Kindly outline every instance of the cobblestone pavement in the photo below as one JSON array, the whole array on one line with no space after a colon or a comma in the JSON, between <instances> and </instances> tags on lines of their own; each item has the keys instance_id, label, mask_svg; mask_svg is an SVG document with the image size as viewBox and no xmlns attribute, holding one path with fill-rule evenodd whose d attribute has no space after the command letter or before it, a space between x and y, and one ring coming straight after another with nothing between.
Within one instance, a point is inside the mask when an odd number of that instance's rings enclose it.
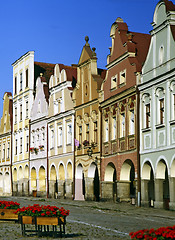
<instances>
[{"instance_id":1,"label":"cobblestone pavement","mask_svg":"<svg viewBox=\"0 0 175 240\"><path fill-rule=\"evenodd\" d=\"M66 230L66 235L61 239L84 240L98 239L101 240L110 240L114 239L119 240L130 240L129 232L136 231L140 229L149 228L157 228L163 226L169 226L175 225L175 211L170 211L157 209L138 207L132 205L128 203L120 203L98 202L75 201L64 199L47 199L27 197L1 197L0 199L7 200L11 200L19 202L21 206L25 206L32 205L35 203L47 205L55 205L60 207L62 206L66 209L70 209L70 216L67 217ZM21 227L19 223L0 221L0 239L9 240L14 239L18 239L22 240L27 239L31 240L38 239L40 238L33 236L22 237L21 232ZM50 237L43 237L39 239L45 240L48 239L53 239ZM59 238L53 238L58 240Z\"/></svg>"}]
</instances>

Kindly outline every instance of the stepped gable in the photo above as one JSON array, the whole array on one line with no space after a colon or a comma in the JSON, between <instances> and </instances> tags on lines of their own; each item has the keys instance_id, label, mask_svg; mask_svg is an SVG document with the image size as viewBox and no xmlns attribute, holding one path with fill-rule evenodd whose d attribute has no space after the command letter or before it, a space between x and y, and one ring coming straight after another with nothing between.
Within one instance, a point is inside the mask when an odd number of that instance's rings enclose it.
<instances>
[{"instance_id":1,"label":"stepped gable","mask_svg":"<svg viewBox=\"0 0 175 240\"><path fill-rule=\"evenodd\" d=\"M136 55L133 57L129 57L129 60L131 64L135 64L136 66L136 71L141 71L142 66L146 58L147 53L148 51L151 38L151 35L142 33L132 32L128 30L128 26L127 25L121 18L117 18L116 22L112 24L111 31L111 37L114 37L114 43L113 50L111 50L111 54L109 56L109 63L120 57L123 54L127 52L133 53ZM120 38L120 43L116 41L119 41Z\"/></svg>"},{"instance_id":2,"label":"stepped gable","mask_svg":"<svg viewBox=\"0 0 175 240\"><path fill-rule=\"evenodd\" d=\"M48 85L45 77L40 76L41 81L43 84L43 88L45 96L45 98L48 104L49 104L49 86Z\"/></svg>"}]
</instances>

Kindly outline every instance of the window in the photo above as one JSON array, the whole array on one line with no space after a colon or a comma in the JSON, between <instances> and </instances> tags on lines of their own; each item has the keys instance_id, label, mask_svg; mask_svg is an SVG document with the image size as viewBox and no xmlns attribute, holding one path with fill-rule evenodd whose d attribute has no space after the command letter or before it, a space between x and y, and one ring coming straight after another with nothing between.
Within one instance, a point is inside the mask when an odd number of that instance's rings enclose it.
<instances>
[{"instance_id":1,"label":"window","mask_svg":"<svg viewBox=\"0 0 175 240\"><path fill-rule=\"evenodd\" d=\"M0 146L0 161L1 159L1 144Z\"/></svg>"},{"instance_id":2,"label":"window","mask_svg":"<svg viewBox=\"0 0 175 240\"><path fill-rule=\"evenodd\" d=\"M58 146L62 146L62 126L58 126Z\"/></svg>"},{"instance_id":3,"label":"window","mask_svg":"<svg viewBox=\"0 0 175 240\"><path fill-rule=\"evenodd\" d=\"M108 119L106 119L105 122L105 142L108 142L109 138L109 132Z\"/></svg>"},{"instance_id":4,"label":"window","mask_svg":"<svg viewBox=\"0 0 175 240\"><path fill-rule=\"evenodd\" d=\"M45 139L45 133L42 133L42 138L44 142Z\"/></svg>"},{"instance_id":5,"label":"window","mask_svg":"<svg viewBox=\"0 0 175 240\"><path fill-rule=\"evenodd\" d=\"M117 75L116 75L112 77L111 78L111 89L118 87L117 86Z\"/></svg>"},{"instance_id":6,"label":"window","mask_svg":"<svg viewBox=\"0 0 175 240\"><path fill-rule=\"evenodd\" d=\"M72 142L72 126L70 122L68 125L67 123L67 144L71 144Z\"/></svg>"},{"instance_id":7,"label":"window","mask_svg":"<svg viewBox=\"0 0 175 240\"><path fill-rule=\"evenodd\" d=\"M20 139L20 153L22 153L22 136Z\"/></svg>"},{"instance_id":8,"label":"window","mask_svg":"<svg viewBox=\"0 0 175 240\"><path fill-rule=\"evenodd\" d=\"M51 148L54 148L54 129L51 129Z\"/></svg>"},{"instance_id":9,"label":"window","mask_svg":"<svg viewBox=\"0 0 175 240\"><path fill-rule=\"evenodd\" d=\"M98 124L97 126L97 121L95 121L94 124L94 142L97 143L97 130Z\"/></svg>"},{"instance_id":10,"label":"window","mask_svg":"<svg viewBox=\"0 0 175 240\"><path fill-rule=\"evenodd\" d=\"M116 116L113 116L112 119L112 138L113 140L116 139L116 134L117 136L116 132L117 134L117 127Z\"/></svg>"},{"instance_id":11,"label":"window","mask_svg":"<svg viewBox=\"0 0 175 240\"><path fill-rule=\"evenodd\" d=\"M160 99L159 102L160 100L160 124L163 124L164 122L164 99Z\"/></svg>"},{"instance_id":12,"label":"window","mask_svg":"<svg viewBox=\"0 0 175 240\"><path fill-rule=\"evenodd\" d=\"M89 124L86 124L86 140L89 141Z\"/></svg>"},{"instance_id":13,"label":"window","mask_svg":"<svg viewBox=\"0 0 175 240\"><path fill-rule=\"evenodd\" d=\"M14 94L17 94L17 77L15 77L14 88Z\"/></svg>"},{"instance_id":14,"label":"window","mask_svg":"<svg viewBox=\"0 0 175 240\"><path fill-rule=\"evenodd\" d=\"M26 152L30 151L29 150L29 136L26 136Z\"/></svg>"},{"instance_id":15,"label":"window","mask_svg":"<svg viewBox=\"0 0 175 240\"><path fill-rule=\"evenodd\" d=\"M26 69L26 87L28 87L28 69Z\"/></svg>"},{"instance_id":16,"label":"window","mask_svg":"<svg viewBox=\"0 0 175 240\"><path fill-rule=\"evenodd\" d=\"M126 70L122 71L120 73L120 84L124 84L126 81Z\"/></svg>"},{"instance_id":17,"label":"window","mask_svg":"<svg viewBox=\"0 0 175 240\"><path fill-rule=\"evenodd\" d=\"M33 146L35 141L35 136L33 136L32 138Z\"/></svg>"},{"instance_id":18,"label":"window","mask_svg":"<svg viewBox=\"0 0 175 240\"><path fill-rule=\"evenodd\" d=\"M16 138L15 143L15 155L17 155L17 146L18 142Z\"/></svg>"},{"instance_id":19,"label":"window","mask_svg":"<svg viewBox=\"0 0 175 240\"><path fill-rule=\"evenodd\" d=\"M10 143L8 141L7 148L7 157L9 160L10 156Z\"/></svg>"},{"instance_id":20,"label":"window","mask_svg":"<svg viewBox=\"0 0 175 240\"><path fill-rule=\"evenodd\" d=\"M174 107L174 121L175 119L175 94L173 95Z\"/></svg>"},{"instance_id":21,"label":"window","mask_svg":"<svg viewBox=\"0 0 175 240\"><path fill-rule=\"evenodd\" d=\"M22 91L22 71L20 74L20 91Z\"/></svg>"},{"instance_id":22,"label":"window","mask_svg":"<svg viewBox=\"0 0 175 240\"><path fill-rule=\"evenodd\" d=\"M28 118L28 101L26 101L26 118Z\"/></svg>"},{"instance_id":23,"label":"window","mask_svg":"<svg viewBox=\"0 0 175 240\"><path fill-rule=\"evenodd\" d=\"M130 112L130 129L128 130L130 130L129 134L131 135L135 134L135 127L134 114L134 110L133 110L131 111Z\"/></svg>"},{"instance_id":24,"label":"window","mask_svg":"<svg viewBox=\"0 0 175 240\"><path fill-rule=\"evenodd\" d=\"M150 126L150 104L148 104L145 106L146 110L146 128L149 128Z\"/></svg>"},{"instance_id":25,"label":"window","mask_svg":"<svg viewBox=\"0 0 175 240\"><path fill-rule=\"evenodd\" d=\"M17 123L17 107L15 107L15 123Z\"/></svg>"},{"instance_id":26,"label":"window","mask_svg":"<svg viewBox=\"0 0 175 240\"><path fill-rule=\"evenodd\" d=\"M2 159L5 159L5 142L3 145L3 155Z\"/></svg>"},{"instance_id":27,"label":"window","mask_svg":"<svg viewBox=\"0 0 175 240\"><path fill-rule=\"evenodd\" d=\"M20 104L20 121L22 121L22 104Z\"/></svg>"},{"instance_id":28,"label":"window","mask_svg":"<svg viewBox=\"0 0 175 240\"><path fill-rule=\"evenodd\" d=\"M82 126L79 126L79 143L82 144Z\"/></svg>"},{"instance_id":29,"label":"window","mask_svg":"<svg viewBox=\"0 0 175 240\"><path fill-rule=\"evenodd\" d=\"M123 113L121 114L120 123L120 136L121 138L125 136L125 113Z\"/></svg>"}]
</instances>

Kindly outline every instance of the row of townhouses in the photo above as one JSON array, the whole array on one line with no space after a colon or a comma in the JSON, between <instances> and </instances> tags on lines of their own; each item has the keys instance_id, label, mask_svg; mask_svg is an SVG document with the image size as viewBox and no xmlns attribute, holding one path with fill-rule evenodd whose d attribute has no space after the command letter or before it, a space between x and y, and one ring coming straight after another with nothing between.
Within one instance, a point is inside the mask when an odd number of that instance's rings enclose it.
<instances>
[{"instance_id":1,"label":"row of townhouses","mask_svg":"<svg viewBox=\"0 0 175 240\"><path fill-rule=\"evenodd\" d=\"M131 32L125 22L119 17L111 26L110 35L112 42L107 60L106 70L97 67L96 49L90 47L89 38L85 36L85 42L78 63L67 66L63 64L54 64L34 62L34 51L29 51L13 63L13 94L6 92L4 96L3 114L0 127L0 195L18 195L67 198L71 198L75 200L100 200L129 201L134 204L159 208L175 209L175 56L175 6L170 0L160 0L156 6L153 18L152 29L150 34Z\"/></svg>"}]
</instances>

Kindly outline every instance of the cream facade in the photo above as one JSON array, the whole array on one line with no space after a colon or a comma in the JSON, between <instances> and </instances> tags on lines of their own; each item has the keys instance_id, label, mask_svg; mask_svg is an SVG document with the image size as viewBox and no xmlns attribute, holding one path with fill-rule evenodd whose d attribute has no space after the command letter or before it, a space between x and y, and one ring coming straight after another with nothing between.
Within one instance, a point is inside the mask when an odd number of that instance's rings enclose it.
<instances>
[{"instance_id":1,"label":"cream facade","mask_svg":"<svg viewBox=\"0 0 175 240\"><path fill-rule=\"evenodd\" d=\"M48 105L48 86L45 77L38 77L36 81L36 93L34 101L32 106L30 118L31 119L30 124L30 162L29 166L30 170L29 179L29 194L35 196L47 196L48 188L47 189L48 184L47 155L47 127Z\"/></svg>"},{"instance_id":2,"label":"cream facade","mask_svg":"<svg viewBox=\"0 0 175 240\"><path fill-rule=\"evenodd\" d=\"M7 91L4 95L3 100L4 100L3 107L3 114L1 119L0 130L0 195L3 196L8 196L12 195L12 183L11 185L12 171L11 167L12 159L11 153L12 133L12 126L13 128L12 121L13 121L12 116L12 94L8 92Z\"/></svg>"},{"instance_id":3,"label":"cream facade","mask_svg":"<svg viewBox=\"0 0 175 240\"><path fill-rule=\"evenodd\" d=\"M58 198L56 197L72 198L73 192L73 182L74 160L74 113L73 102L71 97L72 91L72 81L76 79L76 67L69 67L62 64L56 64L54 69L54 73L51 77L49 83L49 87L50 95L49 104L48 127L48 160L49 182L49 196Z\"/></svg>"},{"instance_id":4,"label":"cream facade","mask_svg":"<svg viewBox=\"0 0 175 240\"><path fill-rule=\"evenodd\" d=\"M76 86L73 93L73 98L75 106L75 125L76 123L75 130L76 128L75 135L76 146L75 153L75 200L100 200L100 172L101 152L100 154L101 146L100 134L101 132L100 127L101 115L99 109L99 98L100 96L98 91L105 75L105 70L97 68L97 59L95 51L95 48L91 48L88 42L90 38L85 37L86 44L84 46L81 53L77 68L77 81Z\"/></svg>"},{"instance_id":5,"label":"cream facade","mask_svg":"<svg viewBox=\"0 0 175 240\"><path fill-rule=\"evenodd\" d=\"M13 155L12 159L13 193L15 195L28 195L29 169L29 122L31 107L33 103L33 98L34 76L34 52L30 51L25 54L17 60L12 64L13 68L13 144L12 149Z\"/></svg>"}]
</instances>

